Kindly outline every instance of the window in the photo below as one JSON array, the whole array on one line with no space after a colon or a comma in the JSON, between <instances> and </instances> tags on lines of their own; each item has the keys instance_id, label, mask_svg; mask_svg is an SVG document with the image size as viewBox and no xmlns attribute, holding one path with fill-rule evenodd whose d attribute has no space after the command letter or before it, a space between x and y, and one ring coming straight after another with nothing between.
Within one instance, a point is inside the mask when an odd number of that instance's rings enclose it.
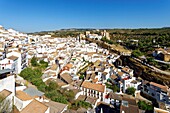
<instances>
[{"instance_id":1,"label":"window","mask_svg":"<svg viewBox=\"0 0 170 113\"><path fill-rule=\"evenodd\" d=\"M150 95L155 96L155 94L153 93Z\"/></svg>"},{"instance_id":2,"label":"window","mask_svg":"<svg viewBox=\"0 0 170 113\"><path fill-rule=\"evenodd\" d=\"M126 107L128 107L128 101L126 101L122 100L122 105Z\"/></svg>"}]
</instances>

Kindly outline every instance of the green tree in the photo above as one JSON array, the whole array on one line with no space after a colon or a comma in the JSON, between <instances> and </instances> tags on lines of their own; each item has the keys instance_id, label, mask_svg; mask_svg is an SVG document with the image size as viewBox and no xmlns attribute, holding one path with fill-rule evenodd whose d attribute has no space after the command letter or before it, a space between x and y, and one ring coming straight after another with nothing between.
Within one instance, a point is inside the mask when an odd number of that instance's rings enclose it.
<instances>
[{"instance_id":1,"label":"green tree","mask_svg":"<svg viewBox=\"0 0 170 113\"><path fill-rule=\"evenodd\" d=\"M114 91L112 92L119 92L120 90L118 86L114 84L111 84L106 82L105 84L107 88L111 89L112 90ZM109 78L108 81L110 81Z\"/></svg>"},{"instance_id":2,"label":"green tree","mask_svg":"<svg viewBox=\"0 0 170 113\"><path fill-rule=\"evenodd\" d=\"M132 52L132 56L137 57L142 56L144 54L139 50L135 50Z\"/></svg>"},{"instance_id":3,"label":"green tree","mask_svg":"<svg viewBox=\"0 0 170 113\"><path fill-rule=\"evenodd\" d=\"M45 60L40 60L40 62L38 63L40 63L42 68L47 68L48 66L48 62L43 61Z\"/></svg>"},{"instance_id":4,"label":"green tree","mask_svg":"<svg viewBox=\"0 0 170 113\"><path fill-rule=\"evenodd\" d=\"M65 104L69 103L68 102L66 98L62 96L60 96L56 98L55 97L54 101Z\"/></svg>"},{"instance_id":5,"label":"green tree","mask_svg":"<svg viewBox=\"0 0 170 113\"><path fill-rule=\"evenodd\" d=\"M47 87L46 86L46 91L48 91L57 90L59 87L57 83L52 81L51 81Z\"/></svg>"},{"instance_id":6,"label":"green tree","mask_svg":"<svg viewBox=\"0 0 170 113\"><path fill-rule=\"evenodd\" d=\"M34 57L31 59L31 65L35 67L38 66L37 59L38 58Z\"/></svg>"},{"instance_id":7,"label":"green tree","mask_svg":"<svg viewBox=\"0 0 170 113\"><path fill-rule=\"evenodd\" d=\"M52 81L47 84L49 85L47 85L43 82L41 78L42 74L42 70L38 68L33 69L31 68L25 68L25 69L21 71L20 76L32 83L33 85L37 86L38 90L45 92L45 96L49 98L54 101L59 102L66 104L67 104L69 100L69 102L74 100L75 95L73 91L71 90L68 91L68 90L63 89L58 86L56 82L52 82Z\"/></svg>"},{"instance_id":8,"label":"green tree","mask_svg":"<svg viewBox=\"0 0 170 113\"><path fill-rule=\"evenodd\" d=\"M20 76L29 81L31 81L32 78L34 74L33 70L30 68L25 68L25 69L21 71Z\"/></svg>"},{"instance_id":9,"label":"green tree","mask_svg":"<svg viewBox=\"0 0 170 113\"><path fill-rule=\"evenodd\" d=\"M149 62L154 62L154 58L152 57L148 57L147 60Z\"/></svg>"},{"instance_id":10,"label":"green tree","mask_svg":"<svg viewBox=\"0 0 170 113\"><path fill-rule=\"evenodd\" d=\"M117 85L113 85L113 92L119 92L120 90L118 86Z\"/></svg>"},{"instance_id":11,"label":"green tree","mask_svg":"<svg viewBox=\"0 0 170 113\"><path fill-rule=\"evenodd\" d=\"M84 75L80 75L79 79L84 79Z\"/></svg>"},{"instance_id":12,"label":"green tree","mask_svg":"<svg viewBox=\"0 0 170 113\"><path fill-rule=\"evenodd\" d=\"M145 110L152 111L153 109L153 105L149 104L144 101L139 101L138 103L138 107L143 110Z\"/></svg>"},{"instance_id":13,"label":"green tree","mask_svg":"<svg viewBox=\"0 0 170 113\"><path fill-rule=\"evenodd\" d=\"M68 101L73 101L75 96L75 93L71 90L68 91L67 89L63 94L65 96L66 96Z\"/></svg>"},{"instance_id":14,"label":"green tree","mask_svg":"<svg viewBox=\"0 0 170 113\"><path fill-rule=\"evenodd\" d=\"M130 87L126 89L126 93L129 95L133 95L134 96L136 89L134 87Z\"/></svg>"},{"instance_id":15,"label":"green tree","mask_svg":"<svg viewBox=\"0 0 170 113\"><path fill-rule=\"evenodd\" d=\"M76 105L74 106L78 108L80 107L87 108L85 109L90 108L92 108L91 104L87 102L83 101L79 100L81 101L77 101L72 105Z\"/></svg>"}]
</instances>

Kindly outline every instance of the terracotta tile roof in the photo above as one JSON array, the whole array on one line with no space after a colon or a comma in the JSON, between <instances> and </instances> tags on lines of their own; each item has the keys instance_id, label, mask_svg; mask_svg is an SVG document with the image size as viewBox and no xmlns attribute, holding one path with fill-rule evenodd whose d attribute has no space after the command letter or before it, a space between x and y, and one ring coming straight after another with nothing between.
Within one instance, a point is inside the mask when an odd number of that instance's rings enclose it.
<instances>
[{"instance_id":1,"label":"terracotta tile roof","mask_svg":"<svg viewBox=\"0 0 170 113\"><path fill-rule=\"evenodd\" d=\"M88 52L87 55L89 56L93 56L91 55L96 54L96 52Z\"/></svg>"},{"instance_id":2,"label":"terracotta tile roof","mask_svg":"<svg viewBox=\"0 0 170 113\"><path fill-rule=\"evenodd\" d=\"M95 104L97 100L97 98L88 96L87 97L85 100L87 102L93 104L91 105L95 105Z\"/></svg>"},{"instance_id":3,"label":"terracotta tile roof","mask_svg":"<svg viewBox=\"0 0 170 113\"><path fill-rule=\"evenodd\" d=\"M129 104L133 105L137 105L136 102L135 98L129 95L122 95L122 100L127 101L128 101Z\"/></svg>"},{"instance_id":4,"label":"terracotta tile roof","mask_svg":"<svg viewBox=\"0 0 170 113\"><path fill-rule=\"evenodd\" d=\"M124 73L119 71L118 74L119 76L123 76Z\"/></svg>"},{"instance_id":5,"label":"terracotta tile roof","mask_svg":"<svg viewBox=\"0 0 170 113\"><path fill-rule=\"evenodd\" d=\"M92 74L90 77L92 80L95 79L96 75L97 74L93 73Z\"/></svg>"},{"instance_id":6,"label":"terracotta tile roof","mask_svg":"<svg viewBox=\"0 0 170 113\"><path fill-rule=\"evenodd\" d=\"M114 74L113 74L109 77L114 80L115 79L118 77Z\"/></svg>"},{"instance_id":7,"label":"terracotta tile roof","mask_svg":"<svg viewBox=\"0 0 170 113\"><path fill-rule=\"evenodd\" d=\"M15 60L19 57L15 56L11 55L13 56L11 56L7 58L11 60Z\"/></svg>"},{"instance_id":8,"label":"terracotta tile roof","mask_svg":"<svg viewBox=\"0 0 170 113\"><path fill-rule=\"evenodd\" d=\"M78 100L82 100L83 102L86 98L86 96L84 95L80 95L77 99Z\"/></svg>"},{"instance_id":9,"label":"terracotta tile roof","mask_svg":"<svg viewBox=\"0 0 170 113\"><path fill-rule=\"evenodd\" d=\"M89 89L95 90L100 92L104 92L105 90L105 86L103 85L98 84L94 84L90 82L86 81L85 80L82 84L82 87Z\"/></svg>"},{"instance_id":10,"label":"terracotta tile roof","mask_svg":"<svg viewBox=\"0 0 170 113\"><path fill-rule=\"evenodd\" d=\"M51 65L50 69L52 70L56 70L58 66L56 64L52 64L54 65Z\"/></svg>"},{"instance_id":11,"label":"terracotta tile roof","mask_svg":"<svg viewBox=\"0 0 170 113\"><path fill-rule=\"evenodd\" d=\"M26 106L21 112L22 113L45 113L47 111L48 107L42 103L37 101L38 100L34 100Z\"/></svg>"},{"instance_id":12,"label":"terracotta tile roof","mask_svg":"<svg viewBox=\"0 0 170 113\"><path fill-rule=\"evenodd\" d=\"M120 110L121 112L119 113L123 113L124 110L124 113L139 113L139 109L138 106L129 105L128 107L121 105L121 109Z\"/></svg>"},{"instance_id":13,"label":"terracotta tile roof","mask_svg":"<svg viewBox=\"0 0 170 113\"><path fill-rule=\"evenodd\" d=\"M64 104L52 101L47 102L43 103L50 108L50 113L61 113L67 105L68 104Z\"/></svg>"},{"instance_id":14,"label":"terracotta tile roof","mask_svg":"<svg viewBox=\"0 0 170 113\"><path fill-rule=\"evenodd\" d=\"M109 98L118 100L122 100L122 96L118 94L116 94L112 92L110 93L109 94Z\"/></svg>"},{"instance_id":15,"label":"terracotta tile roof","mask_svg":"<svg viewBox=\"0 0 170 113\"><path fill-rule=\"evenodd\" d=\"M127 73L131 72L130 71L130 69L126 67L123 67L122 70Z\"/></svg>"},{"instance_id":16,"label":"terracotta tile roof","mask_svg":"<svg viewBox=\"0 0 170 113\"><path fill-rule=\"evenodd\" d=\"M158 84L154 82L150 82L150 85L156 86L157 87L163 90L163 91L167 91L167 87L160 84Z\"/></svg>"},{"instance_id":17,"label":"terracotta tile roof","mask_svg":"<svg viewBox=\"0 0 170 113\"><path fill-rule=\"evenodd\" d=\"M5 89L0 92L0 96L2 96L4 98L8 97L12 92L9 91Z\"/></svg>"},{"instance_id":18,"label":"terracotta tile roof","mask_svg":"<svg viewBox=\"0 0 170 113\"><path fill-rule=\"evenodd\" d=\"M66 83L61 80L57 78L58 79L53 80L60 86L68 85Z\"/></svg>"},{"instance_id":19,"label":"terracotta tile roof","mask_svg":"<svg viewBox=\"0 0 170 113\"><path fill-rule=\"evenodd\" d=\"M63 79L69 84L74 81L72 79L72 77L67 73L63 73L65 74L61 74L60 77Z\"/></svg>"},{"instance_id":20,"label":"terracotta tile roof","mask_svg":"<svg viewBox=\"0 0 170 113\"><path fill-rule=\"evenodd\" d=\"M122 104L120 108L121 113L122 113L123 110L125 113L139 113L139 109L136 103L136 100L129 97L125 95L123 95L122 100ZM128 103L127 106L125 106L123 105L123 101L126 101Z\"/></svg>"},{"instance_id":21,"label":"terracotta tile roof","mask_svg":"<svg viewBox=\"0 0 170 113\"><path fill-rule=\"evenodd\" d=\"M25 101L33 99L31 96L22 91L17 91L16 93L16 97L23 101Z\"/></svg>"},{"instance_id":22,"label":"terracotta tile roof","mask_svg":"<svg viewBox=\"0 0 170 113\"><path fill-rule=\"evenodd\" d=\"M66 67L71 68L73 67L73 64L67 64Z\"/></svg>"},{"instance_id":23,"label":"terracotta tile roof","mask_svg":"<svg viewBox=\"0 0 170 113\"><path fill-rule=\"evenodd\" d=\"M109 73L106 72L101 73L105 76Z\"/></svg>"},{"instance_id":24,"label":"terracotta tile roof","mask_svg":"<svg viewBox=\"0 0 170 113\"><path fill-rule=\"evenodd\" d=\"M98 78L97 78L93 80L93 84L94 83L98 82Z\"/></svg>"}]
</instances>

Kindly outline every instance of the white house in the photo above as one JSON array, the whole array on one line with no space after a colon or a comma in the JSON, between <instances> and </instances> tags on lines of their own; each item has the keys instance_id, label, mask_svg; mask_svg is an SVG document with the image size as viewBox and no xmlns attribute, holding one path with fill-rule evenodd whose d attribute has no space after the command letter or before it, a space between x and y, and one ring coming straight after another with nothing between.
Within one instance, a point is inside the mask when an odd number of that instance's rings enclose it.
<instances>
[{"instance_id":1,"label":"white house","mask_svg":"<svg viewBox=\"0 0 170 113\"><path fill-rule=\"evenodd\" d=\"M2 60L0 60L0 70L7 69L14 69L16 67L13 65L14 61L6 58Z\"/></svg>"},{"instance_id":2,"label":"white house","mask_svg":"<svg viewBox=\"0 0 170 113\"><path fill-rule=\"evenodd\" d=\"M22 69L22 64L21 66L22 61L21 52L17 51L13 51L7 54L7 58L15 61L16 59L17 61L16 60L17 64L17 68L16 71L17 69L16 74L19 74L20 73Z\"/></svg>"},{"instance_id":3,"label":"white house","mask_svg":"<svg viewBox=\"0 0 170 113\"><path fill-rule=\"evenodd\" d=\"M106 93L106 86L102 84L97 84L86 81L84 81L81 86L82 92L83 90L83 95L90 96L100 99L101 101L104 100Z\"/></svg>"},{"instance_id":4,"label":"white house","mask_svg":"<svg viewBox=\"0 0 170 113\"><path fill-rule=\"evenodd\" d=\"M170 94L169 96L170 92L170 88L167 86L163 86L165 85L158 84L154 82L144 82L146 81L142 82L142 92L147 94L151 96L157 100L158 102L162 102L166 104L170 104Z\"/></svg>"},{"instance_id":5,"label":"white house","mask_svg":"<svg viewBox=\"0 0 170 113\"><path fill-rule=\"evenodd\" d=\"M0 70L0 91L4 90L5 89L11 92L12 92L12 96L16 95L15 94L15 79L13 74L11 74L12 70L10 69L3 69L5 70Z\"/></svg>"},{"instance_id":6,"label":"white house","mask_svg":"<svg viewBox=\"0 0 170 113\"><path fill-rule=\"evenodd\" d=\"M15 96L14 99L14 104L20 112L21 110L22 112L23 108L25 108L33 99L33 98L24 92L22 91L17 91Z\"/></svg>"},{"instance_id":7,"label":"white house","mask_svg":"<svg viewBox=\"0 0 170 113\"><path fill-rule=\"evenodd\" d=\"M141 82L136 80L136 77L131 77L133 78L125 79L123 81L123 92L125 92L127 88L132 87L134 87L137 91L139 88L139 84L140 86Z\"/></svg>"},{"instance_id":8,"label":"white house","mask_svg":"<svg viewBox=\"0 0 170 113\"><path fill-rule=\"evenodd\" d=\"M11 74L12 70L8 69L3 69L5 70L0 70L0 96L2 96L4 98L3 103L5 103L9 104L9 108L10 106L9 111L13 110L12 109L12 103L13 97L15 94L15 79L13 74ZM0 103L0 107L4 107L1 105Z\"/></svg>"}]
</instances>

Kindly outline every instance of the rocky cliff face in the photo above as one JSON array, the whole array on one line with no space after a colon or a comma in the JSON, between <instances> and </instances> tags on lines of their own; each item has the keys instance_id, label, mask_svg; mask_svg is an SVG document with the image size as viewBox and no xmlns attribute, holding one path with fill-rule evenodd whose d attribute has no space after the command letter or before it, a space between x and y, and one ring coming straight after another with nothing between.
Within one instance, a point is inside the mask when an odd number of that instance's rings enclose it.
<instances>
[{"instance_id":1,"label":"rocky cliff face","mask_svg":"<svg viewBox=\"0 0 170 113\"><path fill-rule=\"evenodd\" d=\"M122 65L126 66L126 65L130 67L130 68L134 70L134 76L139 77L140 77L145 80L150 81L151 81L161 84L165 85L165 84L169 86L170 88L170 76L159 73L156 72L144 65L143 65L140 63L129 57L126 57L122 56L119 60L121 59L122 61Z\"/></svg>"},{"instance_id":2,"label":"rocky cliff face","mask_svg":"<svg viewBox=\"0 0 170 113\"><path fill-rule=\"evenodd\" d=\"M170 88L170 76L159 73L156 72L144 65L143 65L140 63L136 61L130 57L125 56L121 56L115 63L115 65L119 65L128 66L132 69L134 70L134 76L139 77L140 77L145 80L150 81L151 81L161 84L165 85L165 84L169 86ZM117 51L112 50L114 49L110 49L110 45L109 47L108 44L102 42L97 40L86 39L86 41L93 42L93 43L97 43L98 45L99 46L107 49L111 51L109 52L113 52L119 54L119 52Z\"/></svg>"}]
</instances>

